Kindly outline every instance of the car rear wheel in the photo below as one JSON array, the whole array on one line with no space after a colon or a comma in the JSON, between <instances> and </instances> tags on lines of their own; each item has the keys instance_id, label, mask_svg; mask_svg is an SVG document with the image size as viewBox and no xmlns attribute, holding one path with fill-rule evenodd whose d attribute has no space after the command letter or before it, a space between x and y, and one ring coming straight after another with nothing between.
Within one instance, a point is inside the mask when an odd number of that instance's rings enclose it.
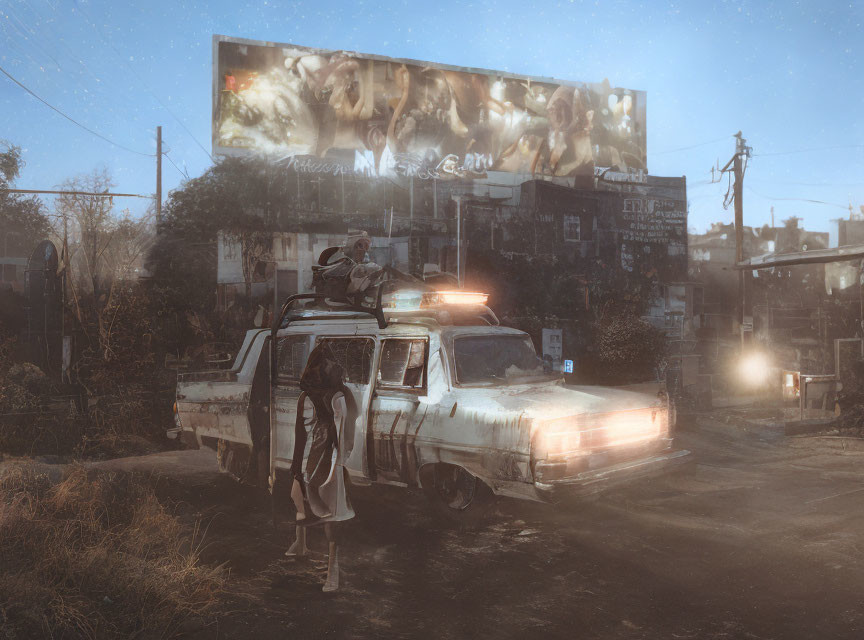
<instances>
[{"instance_id":1,"label":"car rear wheel","mask_svg":"<svg viewBox=\"0 0 864 640\"><path fill-rule=\"evenodd\" d=\"M481 525L485 520L494 501L494 494L488 485L461 467L443 463L425 465L420 472L421 486L435 516L446 523L464 528L473 528Z\"/></svg>"},{"instance_id":2,"label":"car rear wheel","mask_svg":"<svg viewBox=\"0 0 864 640\"><path fill-rule=\"evenodd\" d=\"M250 468L252 461L251 448L245 445L230 442L219 438L216 452L219 471L227 474L239 482L244 482L248 481Z\"/></svg>"}]
</instances>

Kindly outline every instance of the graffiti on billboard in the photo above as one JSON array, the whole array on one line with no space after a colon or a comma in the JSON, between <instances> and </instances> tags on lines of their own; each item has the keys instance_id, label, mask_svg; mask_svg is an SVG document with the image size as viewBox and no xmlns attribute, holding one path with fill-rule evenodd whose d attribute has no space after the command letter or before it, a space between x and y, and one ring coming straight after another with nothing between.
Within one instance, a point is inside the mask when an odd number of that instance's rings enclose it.
<instances>
[{"instance_id":1,"label":"graffiti on billboard","mask_svg":"<svg viewBox=\"0 0 864 640\"><path fill-rule=\"evenodd\" d=\"M646 170L645 93L610 87L608 81L596 84L547 82L495 72L463 71L437 65L308 49L289 45L253 44L217 36L215 40L214 149L221 153L258 152L289 158L298 170L408 176L423 178L482 178L492 171L565 177L592 175L595 167L614 167L621 171Z\"/></svg>"}]
</instances>

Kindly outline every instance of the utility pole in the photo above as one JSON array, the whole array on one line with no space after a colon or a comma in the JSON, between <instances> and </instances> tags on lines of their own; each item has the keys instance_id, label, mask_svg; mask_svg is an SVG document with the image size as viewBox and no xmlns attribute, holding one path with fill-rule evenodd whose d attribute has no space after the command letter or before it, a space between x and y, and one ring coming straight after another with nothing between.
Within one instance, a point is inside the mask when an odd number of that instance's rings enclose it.
<instances>
[{"instance_id":1,"label":"utility pole","mask_svg":"<svg viewBox=\"0 0 864 640\"><path fill-rule=\"evenodd\" d=\"M736 262L740 263L744 260L743 249L743 204L742 200L743 184L743 169L741 155L742 139L740 130L736 142L736 152L733 158L734 183L733 187L734 199L734 211L736 242ZM739 325L743 324L745 301L745 279L743 270L738 270L738 319Z\"/></svg>"},{"instance_id":2,"label":"utility pole","mask_svg":"<svg viewBox=\"0 0 864 640\"><path fill-rule=\"evenodd\" d=\"M736 150L731 160L721 169L721 174L731 171L734 178L733 191L736 252L736 264L744 261L743 233L743 178L747 167L743 160L750 157L753 148L746 146L746 141L740 131L735 134L736 140ZM739 326L743 324L745 308L745 270L738 270L738 294L736 307ZM724 207L729 204L726 200Z\"/></svg>"},{"instance_id":3,"label":"utility pole","mask_svg":"<svg viewBox=\"0 0 864 640\"><path fill-rule=\"evenodd\" d=\"M161 219L162 197L162 127L157 125L156 132L156 142L157 146L156 151L156 219L157 229Z\"/></svg>"}]
</instances>

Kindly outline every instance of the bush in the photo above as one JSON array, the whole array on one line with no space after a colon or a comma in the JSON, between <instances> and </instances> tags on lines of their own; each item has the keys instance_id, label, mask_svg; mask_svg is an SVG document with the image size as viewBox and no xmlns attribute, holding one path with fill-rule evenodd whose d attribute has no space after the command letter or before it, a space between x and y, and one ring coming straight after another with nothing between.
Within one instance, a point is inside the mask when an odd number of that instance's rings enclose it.
<instances>
[{"instance_id":1,"label":"bush","mask_svg":"<svg viewBox=\"0 0 864 640\"><path fill-rule=\"evenodd\" d=\"M172 637L184 620L206 614L215 603L223 583L222 570L199 566L197 552L177 521L158 501L151 486L138 475L73 468L65 480L54 486L35 466L21 465L0 475L0 624L5 638L59 637L66 638L87 638Z\"/></svg>"},{"instance_id":2,"label":"bush","mask_svg":"<svg viewBox=\"0 0 864 640\"><path fill-rule=\"evenodd\" d=\"M45 412L35 411L0 416L0 455L27 456L50 455L63 456L71 454L80 448L86 428L85 417L75 415L63 416Z\"/></svg>"},{"instance_id":3,"label":"bush","mask_svg":"<svg viewBox=\"0 0 864 640\"><path fill-rule=\"evenodd\" d=\"M604 322L598 322L594 328L596 345L593 357L596 371L600 372L602 384L624 384L656 379L656 368L665 352L665 337L663 333L637 317L628 315L614 317Z\"/></svg>"}]
</instances>

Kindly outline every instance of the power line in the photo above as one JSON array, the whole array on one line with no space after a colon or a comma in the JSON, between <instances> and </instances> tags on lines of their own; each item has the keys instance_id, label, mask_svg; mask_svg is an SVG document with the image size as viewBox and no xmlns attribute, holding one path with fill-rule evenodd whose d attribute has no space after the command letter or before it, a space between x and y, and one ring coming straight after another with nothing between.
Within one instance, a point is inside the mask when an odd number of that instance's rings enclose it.
<instances>
[{"instance_id":1,"label":"power line","mask_svg":"<svg viewBox=\"0 0 864 640\"><path fill-rule=\"evenodd\" d=\"M37 68L42 71L41 78L51 83L56 89L59 85L51 68L56 66L56 71L63 73L67 81L70 74L79 74L86 73L94 81L91 85L91 90L84 89L91 99L98 97L100 103L122 103L121 109L126 111L139 107L140 102L133 105L126 92L106 92L103 81L89 68L80 55L75 53L64 40L63 34L55 28L56 7L43 0L49 7L50 13L47 17L28 0L18 0L23 3L20 7L23 13L22 18L27 25L27 30L35 37L30 39L24 32L20 34L24 40L21 45L26 45L25 49L39 48L36 38L38 37L56 58L52 57L53 62L43 64L42 56L38 56L38 60L25 51L16 46L15 32L9 16L4 20L0 19L0 29L7 37L10 48L18 53L22 60L26 59ZM81 66L67 66L67 61ZM68 83L64 81L64 91ZM0 9L0 18L4 17ZM39 34L34 28L39 28ZM19 69L19 73L26 74ZM6 29L7 24L11 27Z\"/></svg>"},{"instance_id":2,"label":"power line","mask_svg":"<svg viewBox=\"0 0 864 640\"><path fill-rule=\"evenodd\" d=\"M167 152L163 152L163 155L169 162L181 175L184 179L188 180L189 178L188 174L184 171L180 169L170 157Z\"/></svg>"},{"instance_id":3,"label":"power line","mask_svg":"<svg viewBox=\"0 0 864 640\"><path fill-rule=\"evenodd\" d=\"M20 189L15 188L0 188L0 192L9 193L34 194L72 195L108 197L132 197L148 199L152 199L152 196L146 195L126 193L93 192L81 191L47 190Z\"/></svg>"},{"instance_id":4,"label":"power line","mask_svg":"<svg viewBox=\"0 0 864 640\"><path fill-rule=\"evenodd\" d=\"M672 149L651 154L654 156L669 154L705 146L716 143L722 141L726 141L731 136L723 136L723 137L708 141L696 144L674 149Z\"/></svg>"},{"instance_id":5,"label":"power line","mask_svg":"<svg viewBox=\"0 0 864 640\"><path fill-rule=\"evenodd\" d=\"M846 210L848 209L848 205L843 205L819 200L799 198L777 197L770 196L757 192L748 186L747 189L755 195L769 200L784 201L795 201L826 205L839 208Z\"/></svg>"},{"instance_id":6,"label":"power line","mask_svg":"<svg viewBox=\"0 0 864 640\"><path fill-rule=\"evenodd\" d=\"M751 181L762 184L774 184L790 186L819 187L860 187L864 186L864 183L827 183L823 182L819 183L812 183L789 181L778 181L758 179Z\"/></svg>"},{"instance_id":7,"label":"power line","mask_svg":"<svg viewBox=\"0 0 864 640\"><path fill-rule=\"evenodd\" d=\"M5 17L7 18L6 22L16 29L23 36L24 40L30 41L36 49L52 61L59 72L61 69L59 62L44 48L40 45L38 41L28 35L28 30L31 35L35 36L35 31L27 28L22 20L18 16L10 3L6 8L7 12Z\"/></svg>"},{"instance_id":8,"label":"power line","mask_svg":"<svg viewBox=\"0 0 864 640\"><path fill-rule=\"evenodd\" d=\"M212 156L183 122L161 99L137 71L120 53L108 40L101 29L79 3L78 8L99 36L100 38L132 72L158 103L165 109L193 140L208 157L214 164L215 160Z\"/></svg>"},{"instance_id":9,"label":"power line","mask_svg":"<svg viewBox=\"0 0 864 640\"><path fill-rule=\"evenodd\" d=\"M687 187L688 189L701 187L708 186L713 184L717 184L717 181L710 179L705 179L701 180L687 181Z\"/></svg>"},{"instance_id":10,"label":"power line","mask_svg":"<svg viewBox=\"0 0 864 640\"><path fill-rule=\"evenodd\" d=\"M847 145L831 146L815 148L808 148L778 152L773 152L753 154L757 156L769 156L788 155L802 153L822 151L842 149L853 149L864 148L864 145Z\"/></svg>"},{"instance_id":11,"label":"power line","mask_svg":"<svg viewBox=\"0 0 864 640\"><path fill-rule=\"evenodd\" d=\"M82 55L73 50L67 43L62 31L55 29L57 8L47 0L43 0L48 7L50 12L47 17L31 3L31 0L23 0L34 17L32 21L43 29L47 29L51 31L47 38L53 44L60 60L67 59L71 62L77 63L80 67L95 83L92 87L97 90L101 101L108 102L121 102L124 110L134 109L141 105L130 100L128 92L122 91L107 91L103 81L90 68L84 60ZM62 66L64 74L68 69L64 61ZM97 91L91 91L91 96L95 96Z\"/></svg>"},{"instance_id":12,"label":"power line","mask_svg":"<svg viewBox=\"0 0 864 640\"><path fill-rule=\"evenodd\" d=\"M112 140L82 124L69 116L43 99L10 74L0 65L0 71L2 73L32 96L69 121L93 135L114 146L135 154L147 157L153 157L154 154L149 154L141 152L135 150L115 142Z\"/></svg>"}]
</instances>

